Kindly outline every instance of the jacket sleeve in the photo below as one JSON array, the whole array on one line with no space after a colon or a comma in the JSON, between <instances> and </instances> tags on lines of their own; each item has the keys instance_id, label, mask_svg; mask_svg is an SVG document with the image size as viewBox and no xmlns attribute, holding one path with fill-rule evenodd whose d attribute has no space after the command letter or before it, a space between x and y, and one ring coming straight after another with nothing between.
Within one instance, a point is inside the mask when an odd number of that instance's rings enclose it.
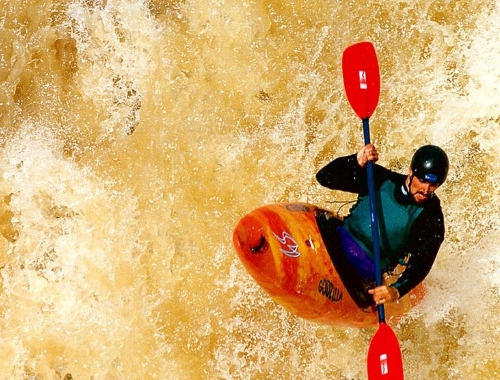
<instances>
[{"instance_id":1,"label":"jacket sleeve","mask_svg":"<svg viewBox=\"0 0 500 380\"><path fill-rule=\"evenodd\" d=\"M406 268L401 276L392 286L397 288L401 297L408 293L412 289L418 285L427 275L430 271L437 255L439 249L444 239L445 230L444 223L444 218L439 204L439 200L436 199L438 205L430 209L424 210L414 223L411 230L410 241L405 250L404 256L411 256L406 264Z\"/></svg>"},{"instance_id":2,"label":"jacket sleeve","mask_svg":"<svg viewBox=\"0 0 500 380\"><path fill-rule=\"evenodd\" d=\"M362 196L368 195L367 170L359 165L357 159L357 154L341 157L332 161L317 172L316 179L321 185L330 189L344 191L358 194ZM391 171L379 165L373 164L374 182L376 189L391 175Z\"/></svg>"},{"instance_id":3,"label":"jacket sleeve","mask_svg":"<svg viewBox=\"0 0 500 380\"><path fill-rule=\"evenodd\" d=\"M366 194L367 190L366 169L358 165L356 154L338 158L332 161L317 172L316 178L319 183L323 186L333 190L339 190L353 193Z\"/></svg>"}]
</instances>

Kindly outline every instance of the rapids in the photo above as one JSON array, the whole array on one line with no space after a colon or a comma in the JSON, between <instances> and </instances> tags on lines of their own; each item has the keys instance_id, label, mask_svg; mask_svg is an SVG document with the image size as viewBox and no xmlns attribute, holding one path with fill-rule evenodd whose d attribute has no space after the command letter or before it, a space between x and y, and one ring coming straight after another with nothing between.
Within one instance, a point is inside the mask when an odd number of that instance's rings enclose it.
<instances>
[{"instance_id":1,"label":"rapids","mask_svg":"<svg viewBox=\"0 0 500 380\"><path fill-rule=\"evenodd\" d=\"M500 213L500 104L499 100L500 10L496 0L337 1L273 0L0 0L0 379L316 379L357 380L366 378L366 354L375 330L324 326L297 318L273 303L244 270L232 247L232 229L243 214L266 203L302 201L337 211L341 206L332 199L352 200L351 196L322 189L313 179L317 170L334 157L355 152L363 142L361 123L344 96L341 69L341 52L352 43L369 39L377 50L381 74L381 97L369 125L383 165L405 172L414 149L425 143L441 145L452 162L448 181L437 191L443 203L447 229L446 241L426 282L428 295L423 302L393 328L402 347L406 379L497 379L500 372L500 314Z\"/></svg>"}]
</instances>

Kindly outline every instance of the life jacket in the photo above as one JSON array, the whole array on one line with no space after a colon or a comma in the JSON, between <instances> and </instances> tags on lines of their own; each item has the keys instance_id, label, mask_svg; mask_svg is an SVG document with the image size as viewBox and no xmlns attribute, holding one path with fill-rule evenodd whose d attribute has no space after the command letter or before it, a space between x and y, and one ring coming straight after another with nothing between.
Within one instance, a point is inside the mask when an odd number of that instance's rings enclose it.
<instances>
[{"instance_id":1,"label":"life jacket","mask_svg":"<svg viewBox=\"0 0 500 380\"><path fill-rule=\"evenodd\" d=\"M390 265L407 256L403 250L408 241L413 223L420 214L424 208L408 200L404 187L399 188L393 181L387 180L375 191L379 234L381 267L383 272ZM372 237L370 211L369 195L358 196L358 202L351 208L350 213L345 219L343 227L346 232L369 258L373 261ZM347 252L343 241L344 253L352 258L353 252L359 256L363 256L361 252L357 251L351 240L351 253ZM365 262L354 264L359 270L361 266L374 268L373 264L366 262L366 256L362 258Z\"/></svg>"}]
</instances>

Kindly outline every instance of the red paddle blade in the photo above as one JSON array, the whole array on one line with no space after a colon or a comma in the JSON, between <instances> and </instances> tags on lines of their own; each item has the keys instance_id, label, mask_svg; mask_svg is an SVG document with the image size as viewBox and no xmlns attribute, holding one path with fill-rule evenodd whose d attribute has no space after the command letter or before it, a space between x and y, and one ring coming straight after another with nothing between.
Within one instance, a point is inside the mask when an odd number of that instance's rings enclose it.
<instances>
[{"instance_id":1,"label":"red paddle blade","mask_svg":"<svg viewBox=\"0 0 500 380\"><path fill-rule=\"evenodd\" d=\"M347 47L343 53L342 62L343 80L346 93L349 102L356 113L361 119L368 118L372 115L378 103L380 91L380 79L378 62L375 50L371 42L361 42Z\"/></svg>"},{"instance_id":2,"label":"red paddle blade","mask_svg":"<svg viewBox=\"0 0 500 380\"><path fill-rule=\"evenodd\" d=\"M402 357L398 341L396 336L392 329L385 323L380 323L377 331L372 340L369 348L367 360L368 378L370 380L404 380Z\"/></svg>"}]
</instances>

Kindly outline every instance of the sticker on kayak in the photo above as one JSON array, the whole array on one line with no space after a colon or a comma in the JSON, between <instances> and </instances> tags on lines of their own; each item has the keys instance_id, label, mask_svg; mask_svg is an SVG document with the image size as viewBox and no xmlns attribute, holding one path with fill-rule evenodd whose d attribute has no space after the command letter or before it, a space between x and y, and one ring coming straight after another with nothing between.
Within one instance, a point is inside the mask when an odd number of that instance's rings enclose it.
<instances>
[{"instance_id":1,"label":"sticker on kayak","mask_svg":"<svg viewBox=\"0 0 500 380\"><path fill-rule=\"evenodd\" d=\"M285 255L292 258L296 258L300 256L301 254L298 250L298 246L299 246L295 239L287 232L282 232L282 237L278 236L277 234L273 232L273 234L278 241L279 241L282 246L279 250Z\"/></svg>"},{"instance_id":2,"label":"sticker on kayak","mask_svg":"<svg viewBox=\"0 0 500 380\"><path fill-rule=\"evenodd\" d=\"M338 302L342 300L343 296L343 295L342 291L333 284L330 280L326 279L323 279L319 281L318 287L318 291L328 299L333 302Z\"/></svg>"}]
</instances>

